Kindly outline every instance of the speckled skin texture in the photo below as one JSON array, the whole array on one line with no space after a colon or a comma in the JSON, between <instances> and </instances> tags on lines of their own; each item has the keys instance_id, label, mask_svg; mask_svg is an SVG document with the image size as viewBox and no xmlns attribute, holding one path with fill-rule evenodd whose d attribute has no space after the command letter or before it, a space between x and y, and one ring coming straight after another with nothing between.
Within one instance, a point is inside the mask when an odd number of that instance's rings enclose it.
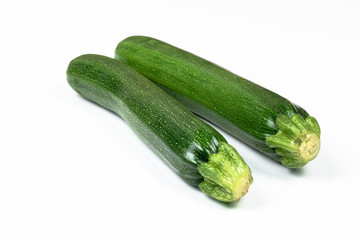
<instances>
[{"instance_id":1,"label":"speckled skin texture","mask_svg":"<svg viewBox=\"0 0 360 240\"><path fill-rule=\"evenodd\" d=\"M209 120L252 147L262 152L278 162L282 161L282 156L277 153L275 147L271 147L265 142L268 137L277 133L279 129L276 123L276 118L280 114L290 117L294 114L298 114L304 118L310 116L305 110L277 94L232 73L206 60L156 39L140 36L132 36L119 43L115 52L115 58L131 66L169 93L195 113Z\"/></svg>"},{"instance_id":2,"label":"speckled skin texture","mask_svg":"<svg viewBox=\"0 0 360 240\"><path fill-rule=\"evenodd\" d=\"M221 201L231 202L237 201L247 192L252 179L251 171L237 151L227 143L225 139L213 128L198 118L172 97L162 90L149 80L128 66L114 59L97 55L83 55L71 61L67 70L67 79L69 84L73 89L86 98L97 103L121 116L140 138L181 177L190 184L197 186L206 194Z\"/></svg>"},{"instance_id":3,"label":"speckled skin texture","mask_svg":"<svg viewBox=\"0 0 360 240\"><path fill-rule=\"evenodd\" d=\"M219 141L227 142L218 132L195 116L188 110L150 81L129 67L113 59L108 58L95 55L83 55L73 60L70 64L67 71L68 82L72 88L85 97L113 111L122 117L145 143L174 169L183 178L192 185L198 185L203 179L198 170L196 165L207 161L209 155L216 152Z\"/></svg>"}]
</instances>

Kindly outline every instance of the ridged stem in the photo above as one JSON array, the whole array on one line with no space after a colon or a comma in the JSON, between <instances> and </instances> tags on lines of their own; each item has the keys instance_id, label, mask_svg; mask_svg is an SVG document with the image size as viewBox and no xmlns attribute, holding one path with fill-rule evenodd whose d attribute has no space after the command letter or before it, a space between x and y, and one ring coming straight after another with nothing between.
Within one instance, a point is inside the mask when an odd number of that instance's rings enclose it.
<instances>
[{"instance_id":1,"label":"ridged stem","mask_svg":"<svg viewBox=\"0 0 360 240\"><path fill-rule=\"evenodd\" d=\"M207 163L200 164L198 167L200 174L204 177L204 181L200 183L199 188L208 195L218 200L225 202L232 202L237 201L247 193L249 187L252 182L252 175L250 169L234 147L228 144L220 141L218 148L218 152L210 155L209 160Z\"/></svg>"},{"instance_id":2,"label":"ridged stem","mask_svg":"<svg viewBox=\"0 0 360 240\"><path fill-rule=\"evenodd\" d=\"M299 168L305 166L307 163L315 158L319 152L320 148L320 128L315 118L309 116L304 119L300 114L294 114L290 117L282 114L279 114L276 119L276 124L280 130L274 135L269 136L266 140L267 145L272 148L276 148L276 153L282 157L281 163L288 168Z\"/></svg>"}]
</instances>

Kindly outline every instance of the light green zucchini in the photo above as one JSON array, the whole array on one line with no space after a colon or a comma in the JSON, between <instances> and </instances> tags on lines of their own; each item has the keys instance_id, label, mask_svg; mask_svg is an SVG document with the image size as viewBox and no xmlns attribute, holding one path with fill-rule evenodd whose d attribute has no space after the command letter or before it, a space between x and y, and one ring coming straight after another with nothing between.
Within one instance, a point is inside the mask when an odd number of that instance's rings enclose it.
<instances>
[{"instance_id":1,"label":"light green zucchini","mask_svg":"<svg viewBox=\"0 0 360 240\"><path fill-rule=\"evenodd\" d=\"M137 36L132 36L120 42L115 50L115 58L129 65L148 78L170 94L195 113L214 123L239 139L287 167L292 168L301 168L316 157L320 149L320 128L315 118L310 116L304 109L277 94L254 83L234 74L227 70L202 58L163 42L149 37Z\"/></svg>"}]
</instances>

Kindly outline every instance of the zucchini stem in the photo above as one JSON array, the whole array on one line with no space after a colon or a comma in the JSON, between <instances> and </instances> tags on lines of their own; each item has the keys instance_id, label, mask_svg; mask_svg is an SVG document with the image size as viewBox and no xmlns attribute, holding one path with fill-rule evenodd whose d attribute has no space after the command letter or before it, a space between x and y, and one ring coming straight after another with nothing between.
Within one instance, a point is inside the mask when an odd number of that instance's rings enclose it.
<instances>
[{"instance_id":1,"label":"zucchini stem","mask_svg":"<svg viewBox=\"0 0 360 240\"><path fill-rule=\"evenodd\" d=\"M320 128L315 118L309 116L304 119L300 114L294 114L290 117L289 117L280 113L276 119L276 124L279 128L278 132L274 135L269 136L266 140L267 145L272 148L276 148L276 153L281 156L281 163L288 168L299 168L304 166L318 155L320 148Z\"/></svg>"},{"instance_id":2,"label":"zucchini stem","mask_svg":"<svg viewBox=\"0 0 360 240\"><path fill-rule=\"evenodd\" d=\"M250 168L248 166L236 150L236 149L227 143L219 141L218 152L210 155L208 162L200 164L198 167L200 174L204 177L204 181L199 184L199 188L208 195L218 200L225 202L232 202L237 201L247 193L249 187L253 180Z\"/></svg>"}]
</instances>

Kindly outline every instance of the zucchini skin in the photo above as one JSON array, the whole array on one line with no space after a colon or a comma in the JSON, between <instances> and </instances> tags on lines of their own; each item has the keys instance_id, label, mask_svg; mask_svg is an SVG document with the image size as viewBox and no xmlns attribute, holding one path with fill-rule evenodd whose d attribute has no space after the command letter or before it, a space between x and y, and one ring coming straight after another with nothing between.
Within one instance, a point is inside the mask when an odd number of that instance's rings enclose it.
<instances>
[{"instance_id":1,"label":"zucchini skin","mask_svg":"<svg viewBox=\"0 0 360 240\"><path fill-rule=\"evenodd\" d=\"M115 51L115 58L131 66L169 93L193 112L207 119L247 144L265 154L277 162L281 162L291 168L303 167L309 160L303 161L296 156L296 163L285 163L284 157L292 156L294 152L288 153L277 149L277 144L269 144L268 138L277 134L280 129L277 120L280 114L288 117L299 116L305 121L310 116L304 109L275 93L237 75L213 63L171 45L149 37L139 36L132 36L120 42ZM304 134L316 132L316 148L311 157L317 156L319 145L320 129L315 119L311 118L311 122L314 126L307 125L307 131L291 141L297 142L304 138Z\"/></svg>"},{"instance_id":2,"label":"zucchini skin","mask_svg":"<svg viewBox=\"0 0 360 240\"><path fill-rule=\"evenodd\" d=\"M208 176L203 176L199 171L200 164L207 172L210 156L217 155L219 148L229 149L225 138L213 128L198 118L168 94L159 88L152 82L128 66L114 59L98 55L88 54L76 58L70 62L67 71L67 81L74 90L84 97L120 115L139 137L182 178L191 185L198 186L204 186L204 179ZM204 192L209 195L223 201L233 201L233 195L224 199ZM249 169L244 162L244 170Z\"/></svg>"}]
</instances>

